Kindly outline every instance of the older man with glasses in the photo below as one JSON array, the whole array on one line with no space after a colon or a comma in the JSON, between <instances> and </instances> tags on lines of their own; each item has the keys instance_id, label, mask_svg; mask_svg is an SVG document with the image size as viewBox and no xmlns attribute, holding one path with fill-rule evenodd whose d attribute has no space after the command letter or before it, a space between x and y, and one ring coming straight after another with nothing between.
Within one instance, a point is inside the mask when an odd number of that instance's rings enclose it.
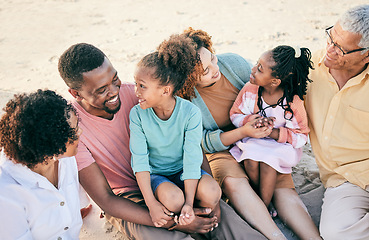
<instances>
[{"instance_id":1,"label":"older man with glasses","mask_svg":"<svg viewBox=\"0 0 369 240\"><path fill-rule=\"evenodd\" d=\"M326 27L325 31L327 35L327 43L329 46L333 44L336 49L337 54L343 57L345 55L356 52L368 50L369 48L369 47L361 48L356 49L348 51L343 50L343 48L337 43L335 43L332 37L330 32L331 30L334 26L331 26L327 28Z\"/></svg>"},{"instance_id":2,"label":"older man with glasses","mask_svg":"<svg viewBox=\"0 0 369 240\"><path fill-rule=\"evenodd\" d=\"M309 85L305 101L311 129L310 136L312 146L320 172L321 179L326 188L322 210L320 225L320 233L325 240L336 239L369 239L369 66L369 5L363 5L347 10L335 25L326 29L327 39L326 49L316 54L313 59L316 68L309 74L313 82Z\"/></svg>"}]
</instances>

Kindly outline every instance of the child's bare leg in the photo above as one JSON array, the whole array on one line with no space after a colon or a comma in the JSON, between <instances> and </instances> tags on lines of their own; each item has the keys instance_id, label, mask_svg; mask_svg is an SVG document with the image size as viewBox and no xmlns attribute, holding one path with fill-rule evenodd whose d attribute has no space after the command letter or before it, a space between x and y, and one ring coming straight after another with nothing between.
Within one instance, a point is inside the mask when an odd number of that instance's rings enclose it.
<instances>
[{"instance_id":1,"label":"child's bare leg","mask_svg":"<svg viewBox=\"0 0 369 240\"><path fill-rule=\"evenodd\" d=\"M250 184L257 193L258 193L260 181L259 183L259 175L260 171L259 167L259 163L260 162L249 159L245 159L243 162L245 169L250 181Z\"/></svg>"},{"instance_id":2,"label":"child's bare leg","mask_svg":"<svg viewBox=\"0 0 369 240\"><path fill-rule=\"evenodd\" d=\"M182 191L179 187L174 184L170 182L162 182L157 188L155 192L155 195L159 202L164 206L170 211L175 213L179 213L181 210L184 204L185 198L184 200L184 195Z\"/></svg>"},{"instance_id":3,"label":"child's bare leg","mask_svg":"<svg viewBox=\"0 0 369 240\"><path fill-rule=\"evenodd\" d=\"M218 184L211 176L204 174L199 181L195 197L200 207L208 207L212 209L218 204L221 197L222 192L221 189Z\"/></svg>"},{"instance_id":4,"label":"child's bare leg","mask_svg":"<svg viewBox=\"0 0 369 240\"><path fill-rule=\"evenodd\" d=\"M262 162L260 164L260 196L266 206L268 207L271 201L275 188L277 175L277 171L273 168L267 164L266 164Z\"/></svg>"}]
</instances>

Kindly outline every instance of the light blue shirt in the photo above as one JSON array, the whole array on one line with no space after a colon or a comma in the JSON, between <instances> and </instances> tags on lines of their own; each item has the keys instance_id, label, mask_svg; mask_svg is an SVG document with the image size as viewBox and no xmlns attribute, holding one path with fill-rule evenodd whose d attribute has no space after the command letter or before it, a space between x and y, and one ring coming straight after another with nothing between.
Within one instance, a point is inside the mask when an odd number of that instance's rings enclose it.
<instances>
[{"instance_id":1,"label":"light blue shirt","mask_svg":"<svg viewBox=\"0 0 369 240\"><path fill-rule=\"evenodd\" d=\"M153 174L158 174L168 176L176 173L183 169L182 179L200 179L201 175L201 165L203 160L203 156L201 147L202 131L202 121L200 109L190 102L176 96L176 103L172 114L168 120L161 120L155 113L152 108L142 110L138 104L132 108L130 114L130 148L132 155L131 163L134 174L137 172L148 171Z\"/></svg>"}]
</instances>

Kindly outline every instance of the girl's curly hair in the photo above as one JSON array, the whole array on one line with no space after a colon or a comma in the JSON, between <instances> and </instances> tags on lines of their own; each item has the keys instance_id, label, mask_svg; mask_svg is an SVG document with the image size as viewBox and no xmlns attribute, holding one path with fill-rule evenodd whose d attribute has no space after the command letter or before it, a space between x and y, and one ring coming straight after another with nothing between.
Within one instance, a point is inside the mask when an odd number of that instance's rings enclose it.
<instances>
[{"instance_id":1,"label":"girl's curly hair","mask_svg":"<svg viewBox=\"0 0 369 240\"><path fill-rule=\"evenodd\" d=\"M36 92L28 94L25 93L17 95L7 103L3 110L6 111L0 120L0 146L8 157L15 162L23 164L30 168L32 168L39 163L45 162L46 158L65 153L66 151L66 143L71 143L78 139L76 129L72 128L69 121L71 114L77 114L72 106L61 96L50 90L37 90Z\"/></svg>"},{"instance_id":2,"label":"girl's curly hair","mask_svg":"<svg viewBox=\"0 0 369 240\"><path fill-rule=\"evenodd\" d=\"M153 78L158 79L161 85L166 85L170 84L173 85L173 95L179 95L179 93L183 88L188 79L192 78L194 73L198 67L200 60L196 50L195 45L191 40L192 39L179 35L172 35L168 40L164 40L159 46L156 51L147 55L141 59L137 66L140 67L147 67L156 69L153 75Z\"/></svg>"}]
</instances>

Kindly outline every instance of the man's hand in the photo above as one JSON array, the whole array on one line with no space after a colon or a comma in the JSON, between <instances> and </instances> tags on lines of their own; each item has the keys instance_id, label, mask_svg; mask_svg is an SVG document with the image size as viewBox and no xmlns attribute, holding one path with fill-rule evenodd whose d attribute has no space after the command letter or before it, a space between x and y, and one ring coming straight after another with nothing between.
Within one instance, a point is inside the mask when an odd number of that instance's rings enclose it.
<instances>
[{"instance_id":1,"label":"man's hand","mask_svg":"<svg viewBox=\"0 0 369 240\"><path fill-rule=\"evenodd\" d=\"M210 208L194 208L195 218L190 224L186 225L178 225L175 229L188 233L199 233L203 234L207 233L217 227L220 220L220 212L219 203L212 213Z\"/></svg>"},{"instance_id":2,"label":"man's hand","mask_svg":"<svg viewBox=\"0 0 369 240\"><path fill-rule=\"evenodd\" d=\"M184 204L184 206L182 208L181 213L178 219L180 225L187 225L191 223L195 218L195 215L193 209L190 205L186 204Z\"/></svg>"}]
</instances>

